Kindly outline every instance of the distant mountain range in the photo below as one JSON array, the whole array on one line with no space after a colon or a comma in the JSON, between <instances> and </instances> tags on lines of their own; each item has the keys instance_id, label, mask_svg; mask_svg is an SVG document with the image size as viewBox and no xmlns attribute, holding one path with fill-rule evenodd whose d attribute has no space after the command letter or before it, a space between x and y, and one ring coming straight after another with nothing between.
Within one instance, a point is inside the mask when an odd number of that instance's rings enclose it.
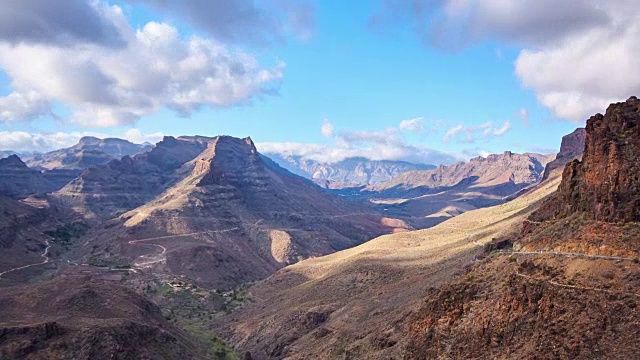
<instances>
[{"instance_id":1,"label":"distant mountain range","mask_svg":"<svg viewBox=\"0 0 640 360\"><path fill-rule=\"evenodd\" d=\"M426 170L435 168L435 165L417 164L403 161L383 160L371 160L361 157L356 157L348 158L338 162L332 163L325 163L295 155L286 155L274 153L265 153L269 157L281 166L293 173L310 179L322 187L333 189L338 189L356 187L376 184L387 181L405 172L415 170Z\"/></svg>"},{"instance_id":2,"label":"distant mountain range","mask_svg":"<svg viewBox=\"0 0 640 360\"><path fill-rule=\"evenodd\" d=\"M60 169L83 170L96 165L104 164L114 159L119 159L127 155L133 155L150 150L154 146L149 144L135 144L123 139L113 138L100 139L95 137L87 136L81 138L78 144L71 147L40 154L36 154L25 156L22 160L30 167L45 170Z\"/></svg>"},{"instance_id":3,"label":"distant mountain range","mask_svg":"<svg viewBox=\"0 0 640 360\"><path fill-rule=\"evenodd\" d=\"M380 210L388 216L405 220L414 227L421 228L429 227L447 219L473 209L496 205L516 196L524 189L541 181L546 164L555 158L555 155L545 155L529 153L518 154L507 151L502 154L493 154L486 157L476 157L467 162L461 162L448 166L442 165L432 170L410 171L401 174L388 181L367 186L353 195L359 195L378 205Z\"/></svg>"}]
</instances>

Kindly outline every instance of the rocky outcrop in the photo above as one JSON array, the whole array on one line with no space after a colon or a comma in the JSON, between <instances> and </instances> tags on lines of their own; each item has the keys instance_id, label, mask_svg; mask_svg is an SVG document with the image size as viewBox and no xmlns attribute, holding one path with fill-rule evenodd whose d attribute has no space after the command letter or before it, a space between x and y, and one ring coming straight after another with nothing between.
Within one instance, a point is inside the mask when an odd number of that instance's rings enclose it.
<instances>
[{"instance_id":1,"label":"rocky outcrop","mask_svg":"<svg viewBox=\"0 0 640 360\"><path fill-rule=\"evenodd\" d=\"M57 190L56 185L47 180L41 172L30 168L16 155L12 155L8 157L0 160L0 195L16 198L24 198L33 194L49 192Z\"/></svg>"},{"instance_id":2,"label":"rocky outcrop","mask_svg":"<svg viewBox=\"0 0 640 360\"><path fill-rule=\"evenodd\" d=\"M546 165L544 173L543 180L547 179L553 170L565 167L567 163L568 163L575 159L581 159L585 147L586 131L584 128L579 128L570 134L563 136L560 149L555 159Z\"/></svg>"},{"instance_id":3,"label":"rocky outcrop","mask_svg":"<svg viewBox=\"0 0 640 360\"><path fill-rule=\"evenodd\" d=\"M322 162L293 155L267 153L266 155L273 159L279 165L293 173L310 179L322 187L334 189L338 189L364 186L388 181L397 176L408 171L425 170L436 168L432 165L418 164L402 161L380 160L374 160L358 157L349 158L333 163Z\"/></svg>"},{"instance_id":4,"label":"rocky outcrop","mask_svg":"<svg viewBox=\"0 0 640 360\"><path fill-rule=\"evenodd\" d=\"M609 222L640 222L640 101L635 97L631 97L626 102L611 104L604 115L596 114L587 121L586 132L586 143L582 161L574 160L565 167L562 182L555 197L546 202L539 211L532 215L533 220L544 220L562 218L575 213L582 213L595 220Z\"/></svg>"}]
</instances>

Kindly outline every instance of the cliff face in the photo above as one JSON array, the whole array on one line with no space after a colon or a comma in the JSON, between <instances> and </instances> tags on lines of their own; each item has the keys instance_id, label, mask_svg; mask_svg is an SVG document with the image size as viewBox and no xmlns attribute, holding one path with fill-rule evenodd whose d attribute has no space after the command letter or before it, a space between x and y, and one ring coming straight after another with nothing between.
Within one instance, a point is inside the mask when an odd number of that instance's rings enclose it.
<instances>
[{"instance_id":1,"label":"cliff face","mask_svg":"<svg viewBox=\"0 0 640 360\"><path fill-rule=\"evenodd\" d=\"M0 178L0 195L16 198L23 198L33 194L53 191L56 190L56 186L46 179L40 172L30 168L16 155L12 155L8 157L0 160L0 174L3 174Z\"/></svg>"},{"instance_id":2,"label":"cliff face","mask_svg":"<svg viewBox=\"0 0 640 360\"><path fill-rule=\"evenodd\" d=\"M587 121L585 147L582 161L575 160L568 164L564 170L562 182L555 197L551 199L533 216L533 220L546 220L565 217L574 213L583 213L592 219L608 222L623 222L640 221L640 173L640 101L636 97L632 97L625 102L610 105L605 115L597 114Z\"/></svg>"},{"instance_id":3,"label":"cliff face","mask_svg":"<svg viewBox=\"0 0 640 360\"><path fill-rule=\"evenodd\" d=\"M556 157L556 159L548 163L545 169L543 180L548 178L550 173L554 170L560 168L564 168L566 164L577 158L581 158L584 150L586 137L586 130L583 128L579 128L570 134L564 136L562 139L560 150Z\"/></svg>"}]
</instances>

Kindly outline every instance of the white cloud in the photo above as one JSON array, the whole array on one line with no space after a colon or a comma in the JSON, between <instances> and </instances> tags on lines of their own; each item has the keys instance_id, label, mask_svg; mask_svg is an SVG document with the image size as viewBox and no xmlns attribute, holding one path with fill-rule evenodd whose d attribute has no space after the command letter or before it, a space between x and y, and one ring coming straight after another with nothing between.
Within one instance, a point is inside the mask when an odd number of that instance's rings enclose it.
<instances>
[{"instance_id":1,"label":"white cloud","mask_svg":"<svg viewBox=\"0 0 640 360\"><path fill-rule=\"evenodd\" d=\"M0 97L0 122L9 122L20 121L26 118L30 118L30 119L51 114L51 108L50 103L36 92L32 91L24 93L13 92L4 97Z\"/></svg>"},{"instance_id":2,"label":"white cloud","mask_svg":"<svg viewBox=\"0 0 640 360\"><path fill-rule=\"evenodd\" d=\"M101 138L114 137L106 134L95 132L73 132L67 133L63 132L49 133L30 133L22 131L0 131L0 150L10 150L18 152L45 152L55 150L72 146L78 143L81 138L85 136L91 136ZM164 135L160 133L146 134L137 129L130 129L123 133L119 138L123 138L135 143L142 143L146 141L153 143L160 141Z\"/></svg>"},{"instance_id":3,"label":"white cloud","mask_svg":"<svg viewBox=\"0 0 640 360\"><path fill-rule=\"evenodd\" d=\"M501 128L497 128L493 130L492 134L494 135L492 136L501 136L505 134L510 128L510 122L508 121L506 121Z\"/></svg>"},{"instance_id":4,"label":"white cloud","mask_svg":"<svg viewBox=\"0 0 640 360\"><path fill-rule=\"evenodd\" d=\"M242 43L253 45L264 45L275 42L283 42L286 36L290 34L305 42L311 38L315 25L314 8L308 1L294 0L280 0L264 2L245 0L127 0L131 3L143 3L148 4L162 11L167 15L177 17L186 21L192 26L206 31L215 38L225 42Z\"/></svg>"},{"instance_id":5,"label":"white cloud","mask_svg":"<svg viewBox=\"0 0 640 360\"><path fill-rule=\"evenodd\" d=\"M374 160L402 160L416 163L439 164L449 164L459 160L457 156L422 146L409 144L402 138L398 129L394 128L389 128L381 131L346 131L334 136L332 145L323 145L307 143L274 143L268 142L255 144L259 151L266 154L273 153L288 156L299 156L303 158L328 163L334 163L352 157L362 157Z\"/></svg>"},{"instance_id":6,"label":"white cloud","mask_svg":"<svg viewBox=\"0 0 640 360\"><path fill-rule=\"evenodd\" d=\"M103 13L104 4L98 2L83 0L65 0L63 9L61 9L61 3L48 0L3 0L0 4L0 39L15 44L23 42L31 42L47 44L72 45L78 43L94 43L109 46L121 46L125 45L113 23L104 18Z\"/></svg>"},{"instance_id":7,"label":"white cloud","mask_svg":"<svg viewBox=\"0 0 640 360\"><path fill-rule=\"evenodd\" d=\"M6 97L0 99L0 113L16 114L13 120L28 120L39 114L43 103L61 102L73 111L70 120L87 127L110 127L133 123L141 117L164 108L171 108L180 115L186 116L204 106L215 108L229 107L246 103L253 99L276 93L283 74L284 63L280 62L269 69L262 68L254 57L246 53L231 50L221 43L195 36L183 39L176 28L168 24L152 22L137 30L132 29L118 6L100 6L99 16L117 29L126 46L113 48L91 43L80 43L62 47L51 44L23 41L17 44L0 40L0 67L9 77L16 97L36 97L42 101L30 103L35 107L12 107L16 102Z\"/></svg>"},{"instance_id":8,"label":"white cloud","mask_svg":"<svg viewBox=\"0 0 640 360\"><path fill-rule=\"evenodd\" d=\"M126 131L122 134L121 138L122 138L134 143L141 144L146 142L154 144L162 140L164 134L160 132L157 132L149 134L144 134L141 130L133 128Z\"/></svg>"},{"instance_id":9,"label":"white cloud","mask_svg":"<svg viewBox=\"0 0 640 360\"><path fill-rule=\"evenodd\" d=\"M374 25L393 23L402 26L408 26L426 42L447 48L458 49L474 42L489 40L502 40L522 48L515 63L515 72L522 85L533 90L539 102L550 109L555 116L578 123L597 112L603 112L610 103L624 100L630 96L640 94L640 77L634 76L640 66L640 12L634 10L638 4L636 0L468 0L427 1L385 1L381 12L371 17Z\"/></svg>"},{"instance_id":10,"label":"white cloud","mask_svg":"<svg viewBox=\"0 0 640 360\"><path fill-rule=\"evenodd\" d=\"M402 120L399 126L400 130L413 131L419 131L423 130L425 126L425 122L423 117L417 117L419 118L415 118L406 120Z\"/></svg>"},{"instance_id":11,"label":"white cloud","mask_svg":"<svg viewBox=\"0 0 640 360\"><path fill-rule=\"evenodd\" d=\"M322 124L321 127L321 134L325 137L333 137L334 133L334 125L326 119L324 119Z\"/></svg>"},{"instance_id":12,"label":"white cloud","mask_svg":"<svg viewBox=\"0 0 640 360\"><path fill-rule=\"evenodd\" d=\"M484 123L476 126L467 126L460 124L447 130L442 139L443 143L449 143L451 140L456 139L461 142L468 143L475 143L478 138L481 137L487 139L494 137L500 137L507 133L510 129L510 121L505 121L501 127L495 127L493 121L488 121Z\"/></svg>"},{"instance_id":13,"label":"white cloud","mask_svg":"<svg viewBox=\"0 0 640 360\"><path fill-rule=\"evenodd\" d=\"M529 117L529 113L527 109L525 108L521 108L516 114L522 121L524 126L528 128L530 126Z\"/></svg>"},{"instance_id":14,"label":"white cloud","mask_svg":"<svg viewBox=\"0 0 640 360\"><path fill-rule=\"evenodd\" d=\"M464 126L462 125L458 125L458 126L448 129L443 138L443 142L446 143L450 142L450 140L456 136L464 130Z\"/></svg>"}]
</instances>

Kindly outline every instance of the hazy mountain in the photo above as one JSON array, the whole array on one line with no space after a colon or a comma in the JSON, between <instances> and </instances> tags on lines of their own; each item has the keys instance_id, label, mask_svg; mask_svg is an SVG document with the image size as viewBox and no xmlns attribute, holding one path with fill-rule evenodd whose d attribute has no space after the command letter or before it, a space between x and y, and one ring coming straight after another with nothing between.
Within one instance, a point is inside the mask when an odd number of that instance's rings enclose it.
<instances>
[{"instance_id":1,"label":"hazy mountain","mask_svg":"<svg viewBox=\"0 0 640 360\"><path fill-rule=\"evenodd\" d=\"M65 169L82 170L96 165L105 164L114 159L119 159L124 156L129 155L133 155L151 150L152 146L146 145L135 144L123 139L113 138L100 139L95 137L87 136L80 139L79 143L71 147L57 150L41 154L35 154L24 157L25 164L33 168L44 169L48 170L55 169Z\"/></svg>"},{"instance_id":2,"label":"hazy mountain","mask_svg":"<svg viewBox=\"0 0 640 360\"><path fill-rule=\"evenodd\" d=\"M435 168L433 165L417 164L402 161L382 160L370 160L365 158L359 157L348 158L335 163L324 163L294 155L285 155L273 153L267 153L266 155L273 159L278 164L293 173L310 179L322 187L336 189L363 186L387 181L398 175L411 170L425 170Z\"/></svg>"},{"instance_id":3,"label":"hazy mountain","mask_svg":"<svg viewBox=\"0 0 640 360\"><path fill-rule=\"evenodd\" d=\"M546 164L556 156L527 153L517 154L507 151L502 154L497 154L474 158L467 162L461 162L448 166L442 165L433 170L405 172L386 182L367 186L360 192L355 194L366 198L378 205L379 209L390 217L401 218L417 228L425 228L467 211L479 208L498 204L516 196L525 189L539 182L542 178Z\"/></svg>"}]
</instances>

